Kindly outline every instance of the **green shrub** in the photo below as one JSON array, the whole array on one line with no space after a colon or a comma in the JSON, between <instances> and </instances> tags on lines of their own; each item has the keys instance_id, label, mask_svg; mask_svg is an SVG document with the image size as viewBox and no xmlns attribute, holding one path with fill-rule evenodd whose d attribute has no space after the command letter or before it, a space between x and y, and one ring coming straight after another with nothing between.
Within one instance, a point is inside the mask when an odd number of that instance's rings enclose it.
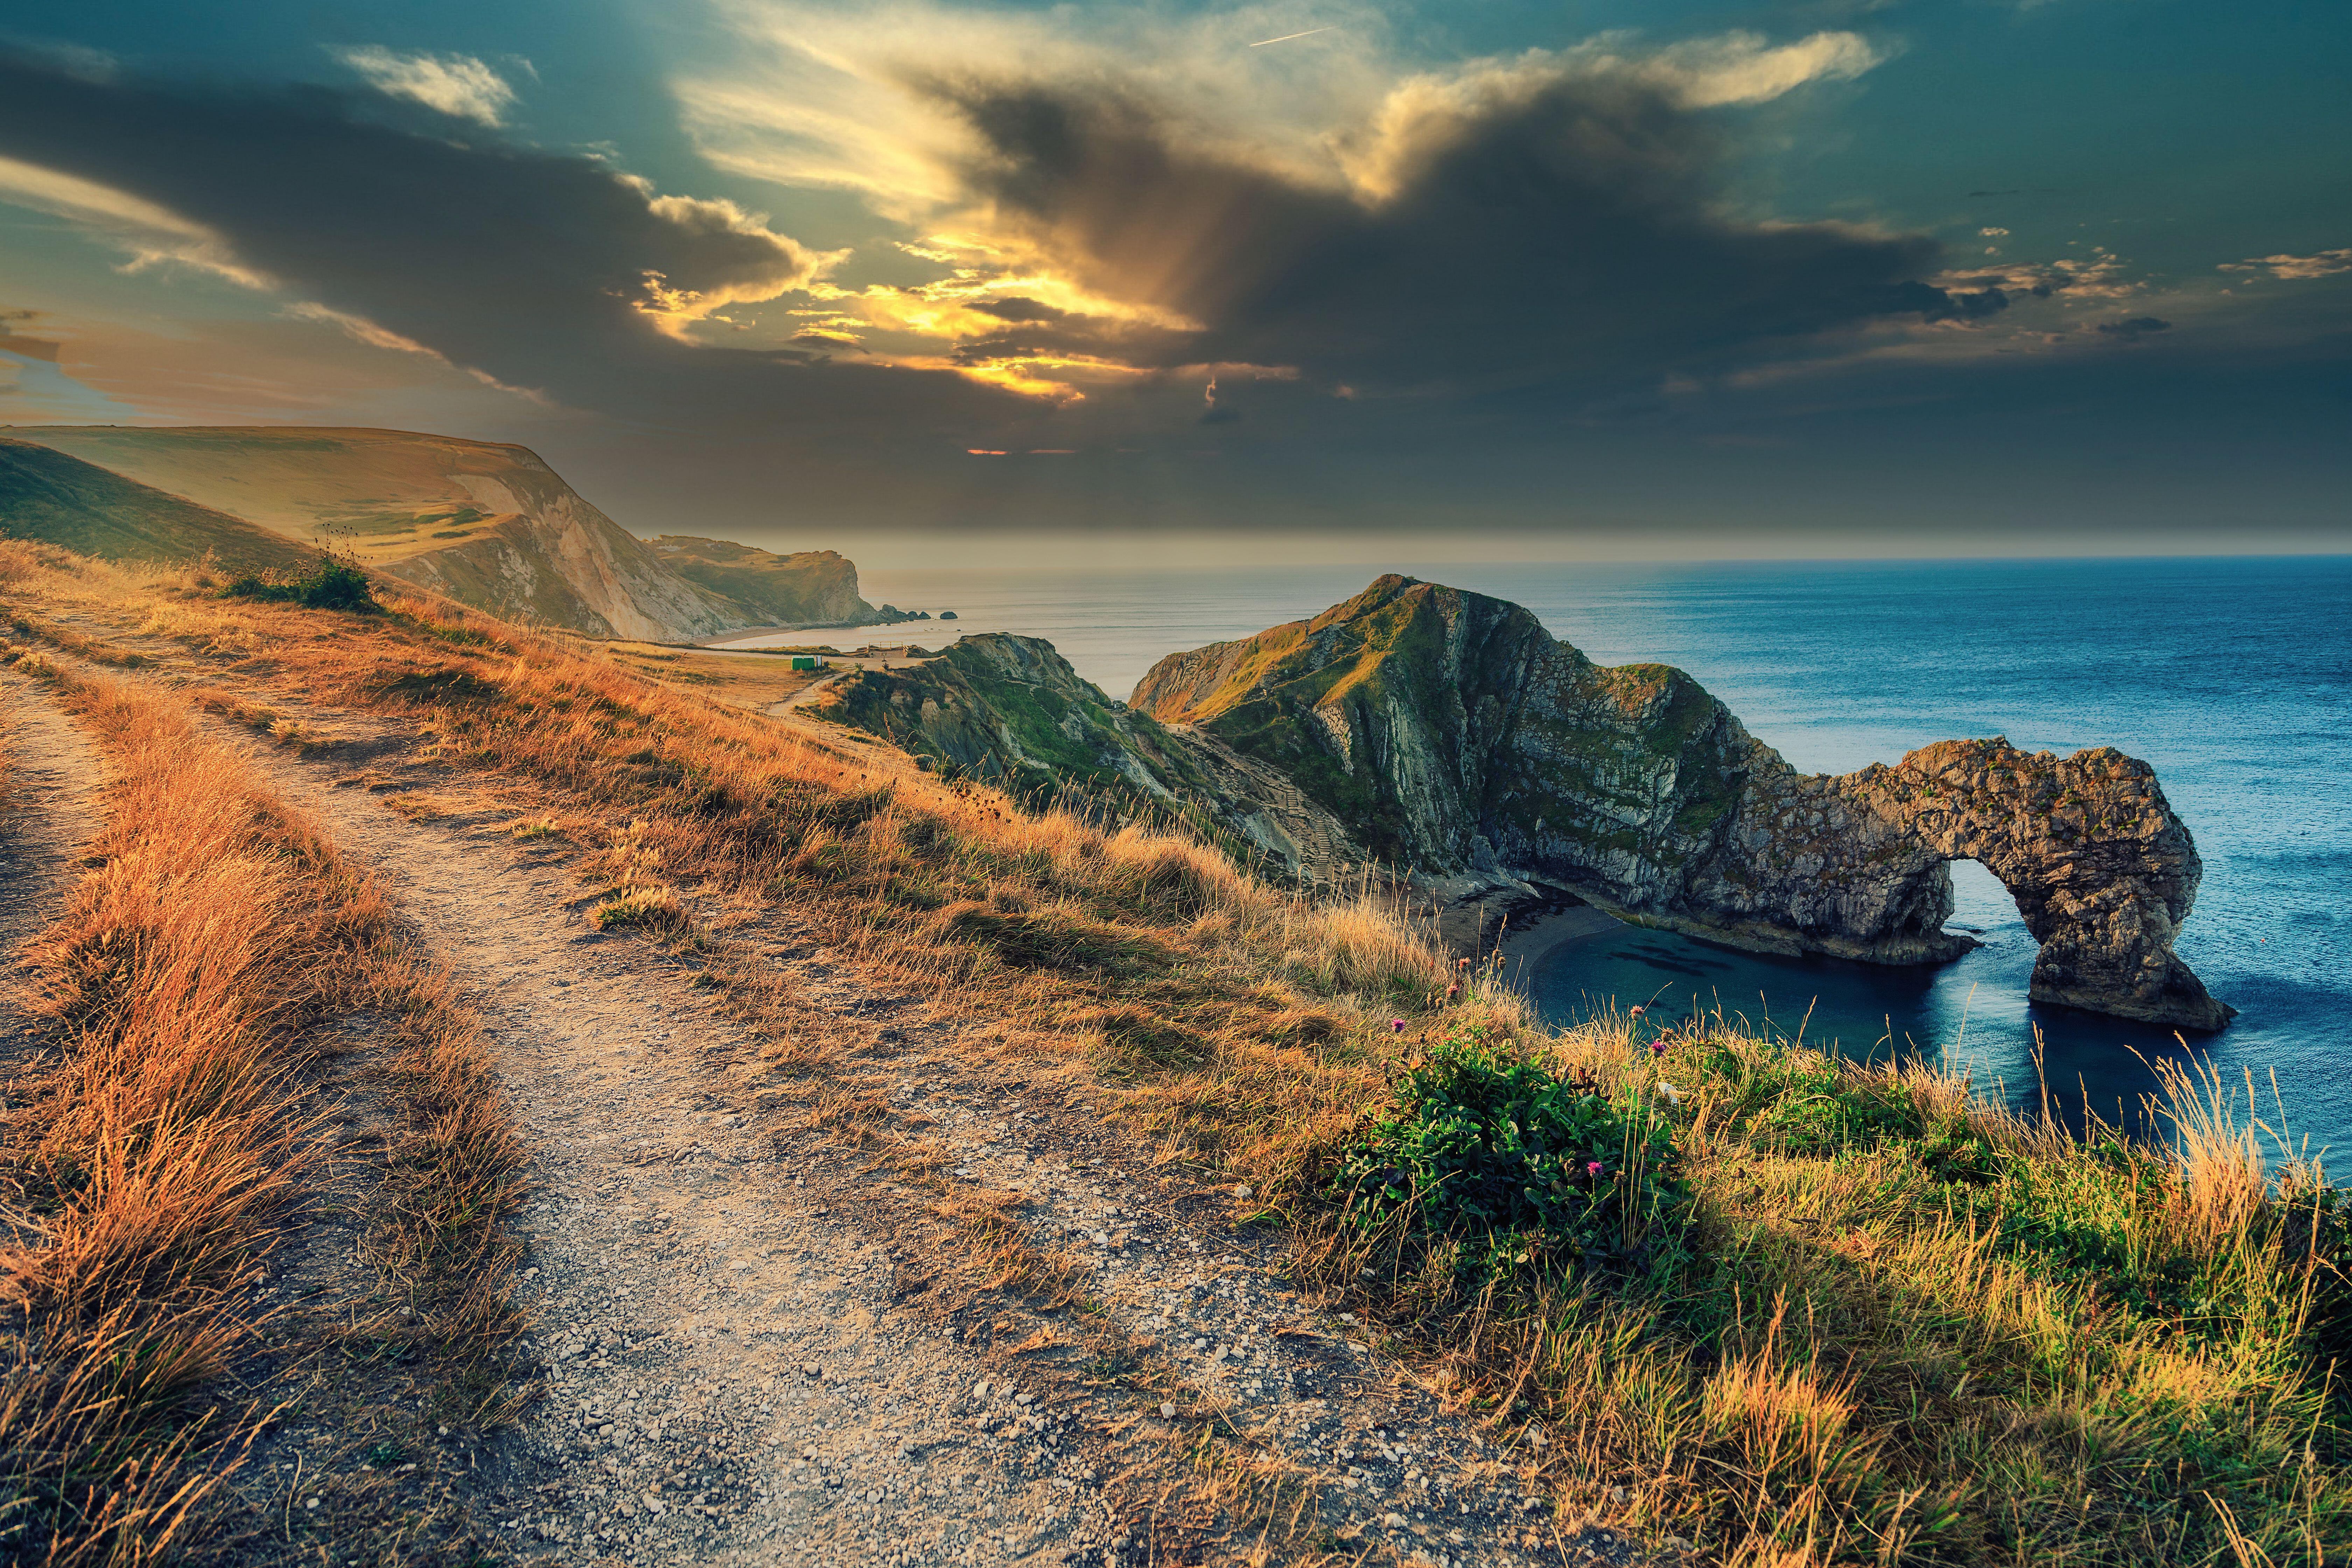
<instances>
[{"instance_id":1,"label":"green shrub","mask_svg":"<svg viewBox=\"0 0 2352 1568\"><path fill-rule=\"evenodd\" d=\"M1366 1233L1391 1229L1423 1244L1449 1240L1461 1246L1459 1267L1477 1278L1569 1264L1624 1275L1648 1271L1680 1255L1689 1221L1691 1192L1681 1175L1670 1125L1645 1103L1610 1097L1590 1079L1562 1079L1539 1064L1489 1040L1482 1025L1462 1027L1400 1078L1394 1109L1362 1132L1346 1152L1333 1189L1350 1225Z\"/></svg>"},{"instance_id":2,"label":"green shrub","mask_svg":"<svg viewBox=\"0 0 2352 1568\"><path fill-rule=\"evenodd\" d=\"M224 590L225 595L268 602L295 604L310 608L339 610L363 614L378 612L382 607L373 598L368 577L355 557L322 550L308 574L294 578L277 574L259 575L249 573L236 579Z\"/></svg>"}]
</instances>

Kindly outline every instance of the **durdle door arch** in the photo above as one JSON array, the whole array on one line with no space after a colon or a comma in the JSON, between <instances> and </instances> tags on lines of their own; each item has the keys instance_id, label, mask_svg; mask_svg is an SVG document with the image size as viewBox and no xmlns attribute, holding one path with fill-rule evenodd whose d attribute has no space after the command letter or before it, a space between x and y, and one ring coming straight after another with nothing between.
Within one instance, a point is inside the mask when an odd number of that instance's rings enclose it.
<instances>
[{"instance_id":1,"label":"durdle door arch","mask_svg":"<svg viewBox=\"0 0 2352 1568\"><path fill-rule=\"evenodd\" d=\"M2189 833L2171 810L2148 764L2105 746L2061 759L2048 751L2028 755L1998 736L1992 740L1944 742L1913 752L1894 766L1874 765L1847 778L1848 791L1898 821L1944 860L1975 859L2004 883L2041 949L2031 982L2031 999L2182 1028L2218 1030L2232 1015L2173 952L2178 931L2190 911L2202 867Z\"/></svg>"}]
</instances>

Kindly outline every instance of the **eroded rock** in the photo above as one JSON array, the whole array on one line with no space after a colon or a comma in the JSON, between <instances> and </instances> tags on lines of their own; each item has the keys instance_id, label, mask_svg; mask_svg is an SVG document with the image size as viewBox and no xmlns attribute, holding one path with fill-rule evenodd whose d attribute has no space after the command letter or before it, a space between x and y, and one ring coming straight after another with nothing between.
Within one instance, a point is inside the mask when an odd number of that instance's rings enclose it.
<instances>
[{"instance_id":1,"label":"eroded rock","mask_svg":"<svg viewBox=\"0 0 2352 1568\"><path fill-rule=\"evenodd\" d=\"M2031 982L2032 998L2177 1026L2218 1029L2231 1016L2172 950L2193 901L2202 866L2189 831L2172 812L2149 764L2104 746L2062 759L2048 752L2026 755L1998 736L1992 740L1944 742L1913 752L1894 767L1874 766L1838 782L1849 795L1895 816L1941 856L1980 861L2008 887L2041 950Z\"/></svg>"},{"instance_id":2,"label":"eroded rock","mask_svg":"<svg viewBox=\"0 0 2352 1568\"><path fill-rule=\"evenodd\" d=\"M1319 617L1164 659L1138 684L1133 707L1279 773L1389 863L1457 889L1511 880L1565 891L1620 913L1759 950L1904 963L1948 960L1973 943L1942 929L1953 908L1948 860L1979 858L2011 888L2043 951L2032 982L2035 999L2185 1027L2217 1028L2229 1016L2171 951L2200 871L2192 843L2144 764L2105 748L2067 760L2023 757L2003 741L1950 742L1845 777L1800 774L1685 672L1660 664L1600 668L1515 604L1389 575Z\"/></svg>"},{"instance_id":3,"label":"eroded rock","mask_svg":"<svg viewBox=\"0 0 2352 1568\"><path fill-rule=\"evenodd\" d=\"M1948 861L1978 858L2009 886L2042 950L2032 984L2034 999L2178 1026L2213 1029L2230 1016L2172 952L2201 868L2147 765L2109 750L2028 757L2000 741L1945 742L1845 777L1801 774L1685 672L1659 664L1601 668L1509 602L1387 575L1320 616L1161 659L1122 707L1080 679L1046 642L999 634L971 638L915 671L868 671L838 686L831 712L942 763L1039 795L1073 787L1120 811L1186 813L1310 889L1347 887L1374 860L1457 905L1489 897L1566 898L1754 950L1907 964L1948 960L1975 944L1944 927L1954 909Z\"/></svg>"}]
</instances>

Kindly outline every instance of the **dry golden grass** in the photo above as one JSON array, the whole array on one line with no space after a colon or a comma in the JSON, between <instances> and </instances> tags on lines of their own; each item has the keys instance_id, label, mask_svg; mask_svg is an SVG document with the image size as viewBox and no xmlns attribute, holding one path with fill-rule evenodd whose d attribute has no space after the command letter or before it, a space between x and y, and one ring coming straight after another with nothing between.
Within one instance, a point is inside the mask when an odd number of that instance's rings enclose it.
<instances>
[{"instance_id":1,"label":"dry golden grass","mask_svg":"<svg viewBox=\"0 0 2352 1568\"><path fill-rule=\"evenodd\" d=\"M383 1268L427 1310L409 1331L466 1378L491 1342L512 1331L497 1216L513 1199L519 1153L482 1056L437 973L402 952L382 898L233 755L198 734L183 713L114 680L48 675L115 763L105 828L65 914L29 951L56 1052L11 1089L0 1178L13 1234L0 1258L12 1353L0 1396L0 1449L7 1458L5 1535L13 1560L59 1563L145 1562L178 1549L269 1411L215 1406L204 1391L260 1327L247 1288L320 1170L315 1129L302 1109L307 1031L331 1009L363 1005L395 1008L408 1039L394 1067L407 1132L372 1241Z\"/></svg>"},{"instance_id":2,"label":"dry golden grass","mask_svg":"<svg viewBox=\"0 0 2352 1568\"><path fill-rule=\"evenodd\" d=\"M714 982L760 1016L773 984L686 910L753 920L782 904L873 982L918 989L1024 1071L1084 1092L1150 1150L1248 1181L1298 1225L1303 1265L1395 1333L1442 1394L1505 1429L1543 1431L1542 1468L1564 1511L1683 1541L1717 1563L2317 1564L2352 1541L2342 1383L2331 1369L2351 1336L2343 1216L2314 1171L2264 1163L2228 1085L2176 1083L2177 1149L2139 1145L1987 1110L1966 1082L1924 1065L1861 1068L1705 1019L1675 1031L1654 1059L1625 1019L1554 1036L1484 975L1449 1003L1447 964L1376 897L1319 909L1261 884L1186 837L1022 808L990 787L937 780L887 748L812 721L766 721L449 605L408 599L370 621L207 599L184 584L45 559L26 570L16 634L75 651L93 639L47 616L63 607L171 639L237 677L413 725L427 755L502 794L523 823L559 823L607 904L706 952ZM1446 1033L1471 1026L1627 1101L1655 1103L1661 1072L1678 1085L1675 1144L1692 1194L1688 1256L1649 1279L1568 1270L1471 1289L1444 1247L1415 1253L1333 1226L1325 1173L1407 1058ZM858 1138L875 1109L825 1048L779 1029L771 1064L804 1077L808 1099ZM1219 1486L1283 1513L1286 1483L1222 1455ZM1007 1245L1007 1281L1029 1264Z\"/></svg>"}]
</instances>

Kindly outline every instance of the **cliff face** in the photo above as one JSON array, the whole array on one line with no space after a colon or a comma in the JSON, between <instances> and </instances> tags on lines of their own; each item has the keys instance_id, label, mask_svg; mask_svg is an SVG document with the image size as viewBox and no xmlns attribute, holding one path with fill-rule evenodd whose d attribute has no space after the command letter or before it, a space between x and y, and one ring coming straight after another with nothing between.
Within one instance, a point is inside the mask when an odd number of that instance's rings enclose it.
<instances>
[{"instance_id":1,"label":"cliff face","mask_svg":"<svg viewBox=\"0 0 2352 1568\"><path fill-rule=\"evenodd\" d=\"M2026 759L2001 742L1950 742L1846 778L1801 775L1685 673L1655 664L1603 668L1547 634L1529 612L1501 601L1390 575L1322 616L1161 660L1137 687L1132 707L1276 773L1384 860L1430 880L1528 882L1559 888L1619 912L1762 950L1910 963L1952 957L1970 943L1941 930L1953 907L1948 860L1978 858L2011 887L2044 951L2033 980L2035 998L2186 1026L2213 1028L2228 1016L2170 950L2199 873L2192 845L2144 765L2110 752Z\"/></svg>"},{"instance_id":2,"label":"cliff face","mask_svg":"<svg viewBox=\"0 0 2352 1568\"><path fill-rule=\"evenodd\" d=\"M646 542L669 571L730 604L743 625L791 627L865 624L876 618L876 608L859 596L856 566L831 550L780 554L730 542L688 536L663 535Z\"/></svg>"},{"instance_id":3,"label":"cliff face","mask_svg":"<svg viewBox=\"0 0 2352 1568\"><path fill-rule=\"evenodd\" d=\"M455 478L481 516L464 528L467 538L375 563L386 574L513 619L537 621L597 636L660 641L707 636L754 623L727 600L673 573L654 551L605 517L533 454L512 447L496 473L465 472Z\"/></svg>"},{"instance_id":4,"label":"cliff face","mask_svg":"<svg viewBox=\"0 0 2352 1568\"><path fill-rule=\"evenodd\" d=\"M300 547L324 536L383 573L503 616L595 635L671 642L798 619L773 613L782 605L859 605L853 566L827 552L786 557L717 541L678 540L677 560L632 535L583 498L539 456L520 447L408 432L356 428L37 426L7 433L239 520ZM809 619L856 620L856 612ZM716 574L733 587L699 580Z\"/></svg>"}]
</instances>

